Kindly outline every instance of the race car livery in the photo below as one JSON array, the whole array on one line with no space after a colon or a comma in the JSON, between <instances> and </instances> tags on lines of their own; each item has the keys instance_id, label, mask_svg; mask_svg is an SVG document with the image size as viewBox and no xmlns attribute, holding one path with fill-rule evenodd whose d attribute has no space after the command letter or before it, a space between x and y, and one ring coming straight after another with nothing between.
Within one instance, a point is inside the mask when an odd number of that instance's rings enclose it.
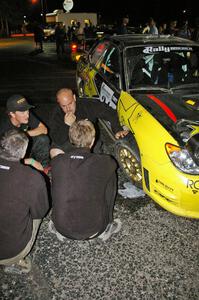
<instances>
[{"instance_id":1,"label":"race car livery","mask_svg":"<svg viewBox=\"0 0 199 300\"><path fill-rule=\"evenodd\" d=\"M110 106L117 111L121 125L128 128L130 132L126 138L115 142L115 155L120 165L134 184L141 188L155 201L165 209L177 215L195 218L199 218L199 69L199 45L193 41L171 36L157 36L133 34L127 35L106 37L98 41L87 55L81 57L77 67L77 85L80 96L95 97Z\"/></svg>"}]
</instances>

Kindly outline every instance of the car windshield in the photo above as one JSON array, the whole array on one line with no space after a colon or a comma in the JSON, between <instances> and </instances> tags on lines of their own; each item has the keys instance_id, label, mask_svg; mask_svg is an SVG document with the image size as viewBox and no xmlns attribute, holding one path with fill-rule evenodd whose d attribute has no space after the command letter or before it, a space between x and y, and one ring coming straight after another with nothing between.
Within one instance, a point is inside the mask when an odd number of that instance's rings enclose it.
<instances>
[{"instance_id":1,"label":"car windshield","mask_svg":"<svg viewBox=\"0 0 199 300\"><path fill-rule=\"evenodd\" d=\"M184 86L199 83L199 47L195 46L164 46L147 46L131 47L125 48L125 62L127 70L126 75L127 87L129 90L148 86L152 87L169 88L174 88L178 86Z\"/></svg>"}]
</instances>

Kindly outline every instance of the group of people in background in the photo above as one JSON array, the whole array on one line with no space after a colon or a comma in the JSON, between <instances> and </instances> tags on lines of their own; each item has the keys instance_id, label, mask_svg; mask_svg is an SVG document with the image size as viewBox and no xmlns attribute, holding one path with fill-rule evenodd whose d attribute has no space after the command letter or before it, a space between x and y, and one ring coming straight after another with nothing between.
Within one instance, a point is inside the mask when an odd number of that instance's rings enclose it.
<instances>
[{"instance_id":1,"label":"group of people in background","mask_svg":"<svg viewBox=\"0 0 199 300\"><path fill-rule=\"evenodd\" d=\"M188 21L189 20L185 19L180 23L175 19L168 22L163 22L158 25L154 18L150 17L145 26L144 27L140 26L139 28L131 27L129 25L129 16L124 17L119 25L115 25L110 28L105 25L101 25L93 26L91 22L87 23L82 23L78 21L77 22L73 21L71 25L66 28L63 22L60 22L55 25L55 30L54 37L56 44L56 51L59 56L65 54L65 42L77 42L80 46L85 47L85 40L92 38L97 38L97 31L101 30L106 34L126 34L135 32L139 33L157 35L166 34L173 35L194 40L195 41L199 41L199 18L196 18L194 26L190 26ZM38 51L43 52L44 31L41 25L35 23L33 27L34 37L36 48Z\"/></svg>"},{"instance_id":2,"label":"group of people in background","mask_svg":"<svg viewBox=\"0 0 199 300\"><path fill-rule=\"evenodd\" d=\"M195 41L199 41L199 18L196 18L195 23L193 27L189 25L189 23L188 19L185 19L178 24L178 21L174 19L175 20L170 20L167 24L167 22L160 23L159 27L155 21L151 16L148 21L146 25L142 30L143 35L144 34L149 34L156 35L167 34L172 36L176 36L184 38L191 39Z\"/></svg>"},{"instance_id":3,"label":"group of people in background","mask_svg":"<svg viewBox=\"0 0 199 300\"><path fill-rule=\"evenodd\" d=\"M177 27L178 23L177 20L171 20L168 25L166 22L161 24L160 23L159 29L156 24L156 23L153 18L150 18L146 26L143 30L142 33L146 33L155 35L162 34L167 34L184 38L192 39L192 34L193 36L194 29L191 29L189 26L188 20L184 20L179 28L178 25Z\"/></svg>"}]
</instances>

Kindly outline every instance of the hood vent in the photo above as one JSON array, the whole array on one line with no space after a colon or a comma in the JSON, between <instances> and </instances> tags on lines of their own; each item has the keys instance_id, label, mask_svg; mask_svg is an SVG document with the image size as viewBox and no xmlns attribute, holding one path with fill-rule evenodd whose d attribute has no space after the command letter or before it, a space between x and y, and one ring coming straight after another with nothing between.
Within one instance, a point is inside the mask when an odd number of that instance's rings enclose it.
<instances>
[{"instance_id":1,"label":"hood vent","mask_svg":"<svg viewBox=\"0 0 199 300\"><path fill-rule=\"evenodd\" d=\"M184 104L188 109L193 110L199 110L199 94L197 98L191 97L189 99L187 95L183 97L183 100ZM186 96L186 100L185 98Z\"/></svg>"}]
</instances>

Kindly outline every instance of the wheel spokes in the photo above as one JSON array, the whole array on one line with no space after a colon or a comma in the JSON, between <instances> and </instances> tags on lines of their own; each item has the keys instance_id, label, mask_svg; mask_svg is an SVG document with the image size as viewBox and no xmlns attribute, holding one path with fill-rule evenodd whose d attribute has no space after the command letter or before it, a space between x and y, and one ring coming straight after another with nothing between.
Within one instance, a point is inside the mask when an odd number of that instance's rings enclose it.
<instances>
[{"instance_id":1,"label":"wheel spokes","mask_svg":"<svg viewBox=\"0 0 199 300\"><path fill-rule=\"evenodd\" d=\"M120 160L123 167L123 168L130 178L132 178L133 181L140 182L142 181L142 177L141 168L140 164L134 155L126 148L121 148L119 151Z\"/></svg>"}]
</instances>

